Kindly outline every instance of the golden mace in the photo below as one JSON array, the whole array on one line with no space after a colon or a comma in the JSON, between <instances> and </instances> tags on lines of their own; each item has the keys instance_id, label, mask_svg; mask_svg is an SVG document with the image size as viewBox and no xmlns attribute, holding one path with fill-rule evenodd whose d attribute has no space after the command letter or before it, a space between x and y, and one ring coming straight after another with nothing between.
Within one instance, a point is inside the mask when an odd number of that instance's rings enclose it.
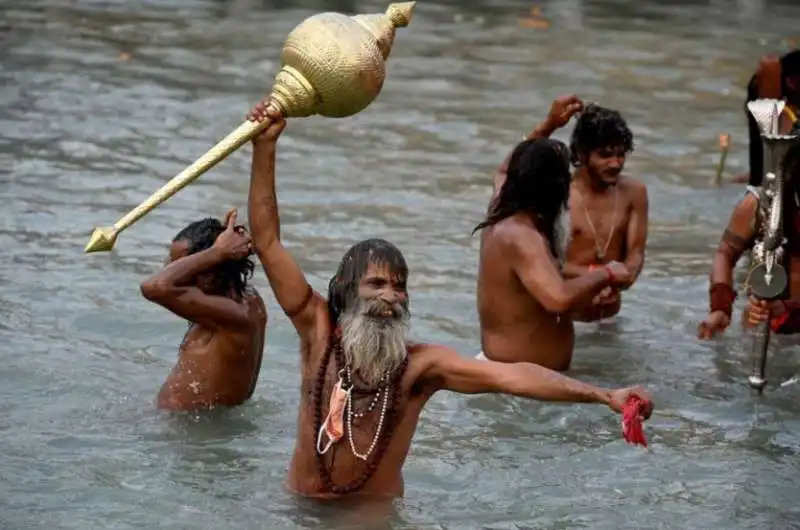
<instances>
[{"instance_id":1,"label":"golden mace","mask_svg":"<svg viewBox=\"0 0 800 530\"><path fill-rule=\"evenodd\" d=\"M309 17L290 32L282 49L281 66L268 99L283 117L291 118L318 115L336 118L348 117L363 110L372 103L381 91L385 78L385 62L392 48L396 27L406 27L410 23L415 1L391 4L385 14L365 14L350 16L333 12L322 13ZM218 163L270 125L267 120L261 123L246 121L210 149L202 156L110 227L95 229L85 249L85 253L111 250L119 234Z\"/></svg>"}]
</instances>

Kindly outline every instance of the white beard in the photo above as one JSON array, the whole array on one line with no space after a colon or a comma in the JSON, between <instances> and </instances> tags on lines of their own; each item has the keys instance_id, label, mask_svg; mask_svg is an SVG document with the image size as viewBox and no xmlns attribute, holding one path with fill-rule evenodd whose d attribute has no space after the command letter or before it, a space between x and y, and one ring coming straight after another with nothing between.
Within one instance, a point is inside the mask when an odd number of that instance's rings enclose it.
<instances>
[{"instance_id":1,"label":"white beard","mask_svg":"<svg viewBox=\"0 0 800 530\"><path fill-rule=\"evenodd\" d=\"M409 329L409 313L404 309L400 318L377 319L368 315L369 304L360 299L357 306L343 314L340 319L341 332L341 344L345 359L351 370L370 388L376 388L384 377L393 373L407 357L407 345L406 340Z\"/></svg>"},{"instance_id":2,"label":"white beard","mask_svg":"<svg viewBox=\"0 0 800 530\"><path fill-rule=\"evenodd\" d=\"M563 209L556 219L554 231L555 236L554 240L556 248L554 250L559 264L562 265L565 263L568 247L571 240L571 217L569 207Z\"/></svg>"}]
</instances>

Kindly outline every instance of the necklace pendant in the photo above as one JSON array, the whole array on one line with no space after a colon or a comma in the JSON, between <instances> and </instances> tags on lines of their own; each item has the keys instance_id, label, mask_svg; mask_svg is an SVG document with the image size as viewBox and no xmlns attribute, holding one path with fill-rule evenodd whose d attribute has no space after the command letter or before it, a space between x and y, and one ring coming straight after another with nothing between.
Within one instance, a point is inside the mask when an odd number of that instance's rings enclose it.
<instances>
[{"instance_id":1,"label":"necklace pendant","mask_svg":"<svg viewBox=\"0 0 800 530\"><path fill-rule=\"evenodd\" d=\"M604 251L598 248L596 248L596 254L597 258L600 263L605 264L606 262L605 255Z\"/></svg>"}]
</instances>

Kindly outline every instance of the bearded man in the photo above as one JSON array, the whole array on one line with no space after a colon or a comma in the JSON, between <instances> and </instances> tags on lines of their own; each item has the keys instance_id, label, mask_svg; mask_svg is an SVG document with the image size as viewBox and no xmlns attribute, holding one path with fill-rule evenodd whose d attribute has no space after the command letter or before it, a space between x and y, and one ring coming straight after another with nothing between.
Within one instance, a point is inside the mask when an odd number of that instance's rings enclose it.
<instances>
[{"instance_id":1,"label":"bearded man","mask_svg":"<svg viewBox=\"0 0 800 530\"><path fill-rule=\"evenodd\" d=\"M557 129L563 126L584 107L576 96L564 96L554 101L547 119L533 130L529 136L514 149L495 175L495 192L485 219L475 230L482 230L478 285L478 310L481 328L482 353L477 357L502 362L531 362L558 371L566 371L571 363L574 344L573 315L588 305L605 288L629 284L630 275L626 267L619 262L606 262L571 279L564 280L561 270L570 233L567 205L570 194L569 150L563 143L547 138Z\"/></svg>"},{"instance_id":2,"label":"bearded man","mask_svg":"<svg viewBox=\"0 0 800 530\"><path fill-rule=\"evenodd\" d=\"M743 326L754 327L768 319L773 332L779 334L791 334L800 332L800 141L788 149L782 162L784 185L782 202L783 208L784 261L789 277L788 291L784 299L767 302L750 296L742 316ZM745 196L734 208L715 255L710 276L709 303L709 315L698 325L698 338L709 339L730 325L734 301L737 295L733 285L733 271L741 256L754 245L758 228L764 220L758 217L759 189L750 187Z\"/></svg>"},{"instance_id":3,"label":"bearded man","mask_svg":"<svg viewBox=\"0 0 800 530\"><path fill-rule=\"evenodd\" d=\"M254 246L278 302L298 332L300 339L302 379L297 441L288 476L288 488L299 494L315 497L338 497L355 493L392 497L404 494L402 470L423 407L434 393L442 389L463 393L503 393L547 401L604 403L619 413L630 396L638 396L647 403L641 415L648 418L653 407L644 389L603 390L528 363L505 364L469 359L446 347L429 344L412 344L406 339L409 325L408 268L401 252L387 240L371 239L356 244L347 251L329 285L327 299L312 289L298 265L281 243L275 184L276 142L285 125L275 113L262 103L251 112L249 120L276 120L254 142L249 201L249 217Z\"/></svg>"}]
</instances>

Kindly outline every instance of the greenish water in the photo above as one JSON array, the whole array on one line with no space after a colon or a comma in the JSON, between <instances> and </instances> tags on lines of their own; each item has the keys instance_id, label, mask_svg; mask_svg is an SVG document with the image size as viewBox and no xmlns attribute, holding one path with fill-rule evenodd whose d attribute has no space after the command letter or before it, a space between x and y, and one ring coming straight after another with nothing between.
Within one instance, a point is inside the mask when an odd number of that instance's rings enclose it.
<instances>
[{"instance_id":1,"label":"greenish water","mask_svg":"<svg viewBox=\"0 0 800 530\"><path fill-rule=\"evenodd\" d=\"M771 367L773 387L759 400L746 387L748 365L742 338L735 329L716 344L696 342L693 329L705 312L708 268L715 243L742 187L710 188L720 132L733 134L729 173L747 170L743 88L760 54L784 49L783 37L792 36L800 8L778 3L561 1L541 4L552 26L546 32L518 25L530 6L522 2L420 3L411 26L398 35L384 92L366 112L346 120L309 119L292 122L279 145L279 185L284 237L317 289L324 286L346 247L362 237L383 236L399 244L410 264L414 336L477 353L479 341L474 292L478 241L469 236L490 195L490 174L512 145L545 114L552 98L569 91L621 110L635 131L637 146L627 168L650 188L651 224L646 267L614 326L581 325L572 375L603 385L646 384L655 393L659 410L646 429L653 446L648 453L623 444L617 419L602 408L557 406L493 396L438 395L425 412L406 469L407 492L390 522L395 528L800 529L797 385L776 386L796 374L798 354L789 341ZM122 235L113 254L82 255L91 226L111 223L227 133L269 86L283 38L303 18L319 10L383 11L385 2L348 3L169 0L161 2L5 0L0 28L0 247L0 528L69 529L325 528L345 525L341 517L296 501L282 486L294 441L299 379L295 333L275 305L261 272L255 279L271 310L263 372L253 401L245 406L200 417L172 417L153 410L153 397L174 361L185 323L139 297L138 283L161 265L171 235L192 220L246 205L250 148L245 148Z\"/></svg>"}]
</instances>

